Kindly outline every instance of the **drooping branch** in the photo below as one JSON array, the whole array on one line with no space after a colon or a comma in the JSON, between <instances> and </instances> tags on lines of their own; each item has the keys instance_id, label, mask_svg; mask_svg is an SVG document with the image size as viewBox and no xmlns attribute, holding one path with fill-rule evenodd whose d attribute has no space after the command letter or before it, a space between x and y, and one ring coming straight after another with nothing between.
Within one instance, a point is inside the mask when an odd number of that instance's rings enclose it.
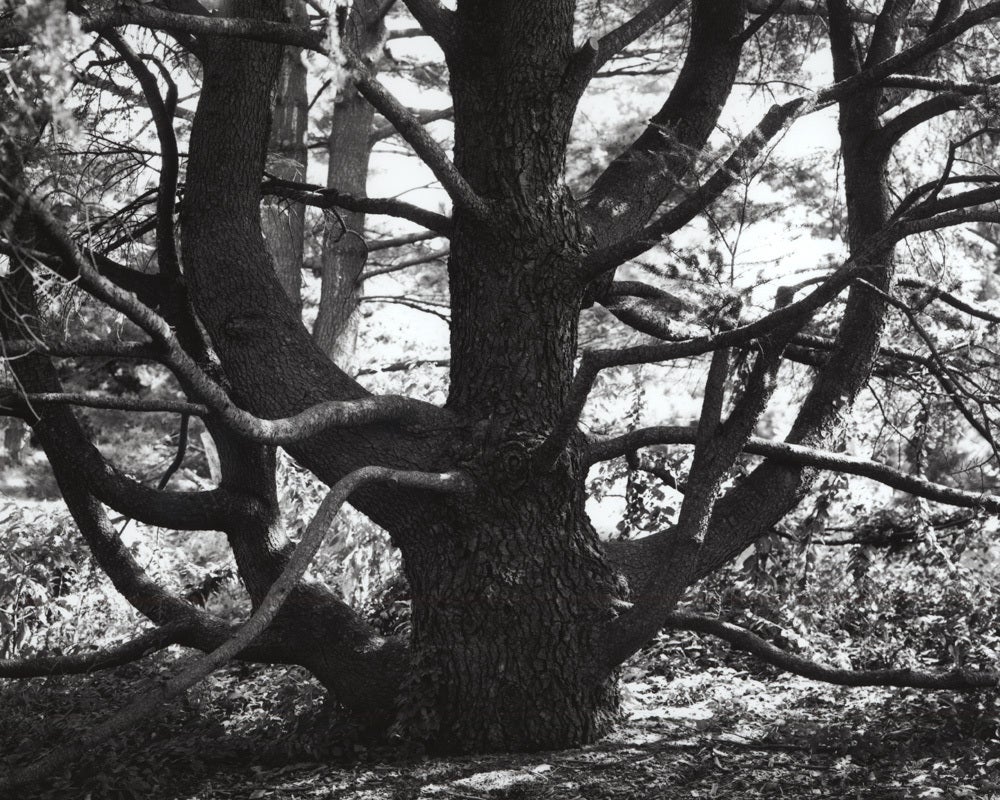
<instances>
[{"instance_id":1,"label":"drooping branch","mask_svg":"<svg viewBox=\"0 0 1000 800\"><path fill-rule=\"evenodd\" d=\"M910 474L875 461L826 450L751 436L743 448L745 453L769 458L776 462L816 468L864 477L913 495L956 507L980 509L1000 514L1000 495L974 492L934 482L918 475ZM691 427L660 426L640 429L620 436L590 441L585 458L588 464L592 464L623 456L645 447L670 444L696 444L696 431Z\"/></svg>"},{"instance_id":2,"label":"drooping branch","mask_svg":"<svg viewBox=\"0 0 1000 800\"><path fill-rule=\"evenodd\" d=\"M59 655L40 655L22 659L0 659L0 678L15 679L59 675L83 674L111 668L134 662L186 639L187 625L183 623L168 623L165 625L149 630L128 641L106 649Z\"/></svg>"},{"instance_id":3,"label":"drooping branch","mask_svg":"<svg viewBox=\"0 0 1000 800\"><path fill-rule=\"evenodd\" d=\"M181 530L224 529L227 525L238 524L256 511L254 498L235 495L222 488L204 492L159 492L135 480L110 464L87 437L72 411L64 404L33 407L14 396L13 400L20 416L32 426L55 471L58 479L83 493L78 499L81 517L77 520L82 530L92 530L92 547L103 543L105 519L102 509L91 510L92 496L124 514L147 523ZM0 342L4 342L13 329L19 310L34 320L37 308L29 272L23 263L15 261L14 270L0 290ZM63 387L49 358L31 351L7 360L6 365L15 377L19 390L28 394L61 395ZM112 563L128 563L127 552L113 549L108 557Z\"/></svg>"},{"instance_id":4,"label":"drooping branch","mask_svg":"<svg viewBox=\"0 0 1000 800\"><path fill-rule=\"evenodd\" d=\"M404 472L379 467L366 467L350 473L331 487L281 574L250 618L228 639L209 653L191 660L176 674L165 682L158 682L146 691L139 693L132 703L102 723L80 732L72 745L59 750L25 768L0 778L0 789L9 790L38 780L51 774L53 769L85 756L97 744L145 719L160 709L165 702L177 696L241 653L265 630L278 614L285 599L298 584L322 543L340 509L354 491L372 482L389 482L437 492L460 492L472 490L468 478L460 473L429 474Z\"/></svg>"},{"instance_id":5,"label":"drooping branch","mask_svg":"<svg viewBox=\"0 0 1000 800\"><path fill-rule=\"evenodd\" d=\"M748 652L785 671L823 682L846 686L887 686L939 690L955 690L964 691L996 688L1000 682L1000 671L978 671L958 667L945 671L934 671L910 668L865 670L844 669L818 663L783 650L746 629L713 617L687 612L675 612L665 618L665 626L715 636L722 639L738 649Z\"/></svg>"},{"instance_id":6,"label":"drooping branch","mask_svg":"<svg viewBox=\"0 0 1000 800\"><path fill-rule=\"evenodd\" d=\"M90 249L81 247L80 252L94 267L100 274L122 289L135 295L139 301L153 308L157 307L167 295L167 286L159 275L143 273L125 266L109 258ZM28 259L51 270L58 275L68 281L76 280L80 275L73 267L55 254L25 247L17 243L0 239L0 254L16 259Z\"/></svg>"}]
</instances>

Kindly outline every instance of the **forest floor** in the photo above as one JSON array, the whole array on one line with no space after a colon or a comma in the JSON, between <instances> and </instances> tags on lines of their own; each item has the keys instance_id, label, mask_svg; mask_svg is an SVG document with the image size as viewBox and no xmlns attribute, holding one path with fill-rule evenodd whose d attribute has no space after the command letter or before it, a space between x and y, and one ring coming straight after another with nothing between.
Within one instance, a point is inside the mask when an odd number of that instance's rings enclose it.
<instances>
[{"instance_id":1,"label":"forest floor","mask_svg":"<svg viewBox=\"0 0 1000 800\"><path fill-rule=\"evenodd\" d=\"M566 751L442 759L366 743L346 735L327 714L301 710L318 707L318 689L297 669L273 670L233 666L217 674L145 726L111 742L90 761L53 777L49 784L20 792L16 800L63 798L78 800L307 800L331 798L338 800L470 800L506 798L606 800L685 798L1000 798L1000 697L929 694L898 690L846 689L744 668L740 662L672 672L655 656L625 672L625 720L615 733L594 745ZM101 675L13 682L0 686L0 774L73 737L73 732L106 717L137 689L138 683L170 668L172 657L162 657Z\"/></svg>"}]
</instances>

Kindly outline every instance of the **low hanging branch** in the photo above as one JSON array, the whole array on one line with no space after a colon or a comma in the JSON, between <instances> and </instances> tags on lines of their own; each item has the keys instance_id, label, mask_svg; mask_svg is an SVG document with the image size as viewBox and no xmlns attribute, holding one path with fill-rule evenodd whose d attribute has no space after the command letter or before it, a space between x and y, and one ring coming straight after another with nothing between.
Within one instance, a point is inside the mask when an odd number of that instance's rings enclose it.
<instances>
[{"instance_id":1,"label":"low hanging branch","mask_svg":"<svg viewBox=\"0 0 1000 800\"><path fill-rule=\"evenodd\" d=\"M131 663L182 641L189 628L188 623L178 622L164 625L145 632L131 640L107 649L62 655L45 655L21 659L0 660L0 678L19 679L35 677L89 673Z\"/></svg>"},{"instance_id":2,"label":"low hanging branch","mask_svg":"<svg viewBox=\"0 0 1000 800\"><path fill-rule=\"evenodd\" d=\"M155 360L159 360L159 351L149 343L127 342L120 343L84 340L68 340L59 342L27 340L10 340L0 343L0 357L9 359L32 354L48 355L61 358L98 357Z\"/></svg>"},{"instance_id":3,"label":"low hanging branch","mask_svg":"<svg viewBox=\"0 0 1000 800\"><path fill-rule=\"evenodd\" d=\"M288 594L295 588L317 552L341 507L357 489L375 482L388 482L403 486L441 492L465 492L473 490L471 482L463 473L430 473L401 471L379 467L364 467L347 475L331 487L283 570L251 617L224 643L211 652L191 660L174 676L162 683L158 682L139 693L132 703L102 723L80 732L71 744L24 768L0 778L0 794L48 777L56 769L83 757L93 750L94 746L146 719L167 701L181 694L245 650L275 618Z\"/></svg>"},{"instance_id":4,"label":"low hanging branch","mask_svg":"<svg viewBox=\"0 0 1000 800\"><path fill-rule=\"evenodd\" d=\"M743 448L745 453L764 456L777 462L828 470L865 477L909 494L956 507L980 509L993 513L1000 513L1000 495L973 492L933 482L917 475L909 474L877 462L840 453L754 437L750 437ZM627 455L645 447L669 444L695 444L697 431L689 427L660 426L640 429L621 436L593 441L587 451L585 458L589 464Z\"/></svg>"},{"instance_id":5,"label":"low hanging branch","mask_svg":"<svg viewBox=\"0 0 1000 800\"><path fill-rule=\"evenodd\" d=\"M22 413L30 411L33 405L73 405L92 408L149 413L161 412L187 414L203 417L208 415L209 409L204 405L166 399L142 399L83 392L78 393L66 392L52 392L50 393L12 393L8 395L0 395L0 411L7 409Z\"/></svg>"},{"instance_id":6,"label":"low hanging branch","mask_svg":"<svg viewBox=\"0 0 1000 800\"><path fill-rule=\"evenodd\" d=\"M1000 684L1000 672L971 670L958 667L945 671L933 671L907 668L854 671L821 664L783 650L742 627L708 616L686 612L673 612L666 617L665 626L715 636L722 639L738 649L748 652L781 669L811 679L844 686L888 686L910 688L965 691L997 688Z\"/></svg>"}]
</instances>

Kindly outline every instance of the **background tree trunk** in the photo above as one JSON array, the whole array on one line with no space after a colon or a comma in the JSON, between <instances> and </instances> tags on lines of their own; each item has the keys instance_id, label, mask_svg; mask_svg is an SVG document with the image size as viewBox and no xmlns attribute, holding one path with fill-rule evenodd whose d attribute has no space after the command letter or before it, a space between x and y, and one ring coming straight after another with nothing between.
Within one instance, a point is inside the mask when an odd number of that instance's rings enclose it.
<instances>
[{"instance_id":1,"label":"background tree trunk","mask_svg":"<svg viewBox=\"0 0 1000 800\"><path fill-rule=\"evenodd\" d=\"M307 72L301 48L285 47L278 77L268 151L267 170L277 177L294 181L305 181L308 158L306 135L308 119ZM273 258L278 279L293 305L300 308L304 243L305 205L268 197L262 204L262 222L264 235ZM304 0L285 0L285 12L292 23L303 25L309 22Z\"/></svg>"},{"instance_id":2,"label":"background tree trunk","mask_svg":"<svg viewBox=\"0 0 1000 800\"><path fill-rule=\"evenodd\" d=\"M361 276L368 255L364 239L365 214L359 212L341 211L340 216L348 232L332 219L325 226L322 246L322 283L319 309L312 337L339 367L351 374L359 326L359 303L363 287ZM338 92L328 138L329 159L327 185L340 191L359 196L366 196L374 109L358 92L353 78L349 76ZM382 54L378 52L385 29L378 0L361 0L355 2L348 17L344 36L354 52L368 55L376 68Z\"/></svg>"}]
</instances>

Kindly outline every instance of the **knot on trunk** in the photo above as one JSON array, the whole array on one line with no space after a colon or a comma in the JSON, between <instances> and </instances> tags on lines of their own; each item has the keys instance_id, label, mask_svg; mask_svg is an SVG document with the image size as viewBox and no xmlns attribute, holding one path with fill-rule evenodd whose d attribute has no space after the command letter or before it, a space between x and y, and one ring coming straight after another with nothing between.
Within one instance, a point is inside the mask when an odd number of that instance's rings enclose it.
<instances>
[{"instance_id":1,"label":"knot on trunk","mask_svg":"<svg viewBox=\"0 0 1000 800\"><path fill-rule=\"evenodd\" d=\"M489 455L491 471L495 477L511 488L517 488L524 485L531 477L531 465L533 452L545 441L545 437L537 434L519 433L499 444Z\"/></svg>"}]
</instances>

